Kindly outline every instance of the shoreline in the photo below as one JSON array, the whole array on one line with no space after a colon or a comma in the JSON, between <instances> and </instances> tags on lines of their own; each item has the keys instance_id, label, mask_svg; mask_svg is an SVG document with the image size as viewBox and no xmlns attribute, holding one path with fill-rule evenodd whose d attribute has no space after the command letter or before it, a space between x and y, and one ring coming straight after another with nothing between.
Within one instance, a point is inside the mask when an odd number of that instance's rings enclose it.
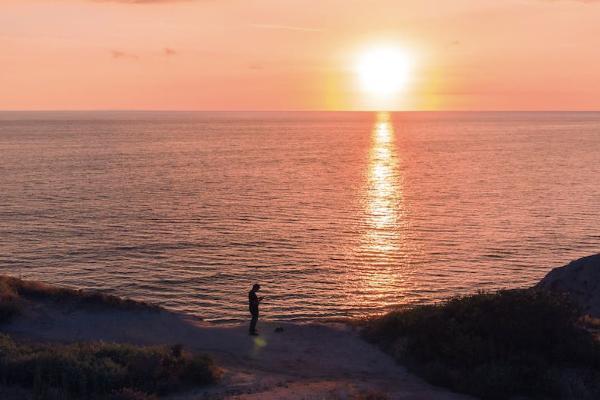
<instances>
[{"instance_id":1,"label":"shoreline","mask_svg":"<svg viewBox=\"0 0 600 400\"><path fill-rule=\"evenodd\" d=\"M392 305L382 311L361 314L356 316L331 316L303 318L270 318L268 312L261 310L261 315L258 323L264 322L286 324L337 323L347 324L352 326L359 325L361 321L383 316L389 313L409 309L414 307L434 305L442 304L451 298L469 296L476 294L480 291L487 292L494 292L502 290L515 290L526 289L532 286L516 286L514 287L503 287L488 290L478 289L471 292L460 293L445 298L435 299L431 299L428 301L404 303ZM30 279L21 275L13 274L8 274L3 271L0 275L0 279L8 278L31 282L44 286L95 296L104 296L109 298L113 298L162 310L171 313L180 315L186 318L204 322L208 324L212 324L218 327L225 327L243 325L250 322L250 314L245 318L216 319L206 318L193 312L182 311L149 301L113 293L111 289L91 289L53 283L35 279Z\"/></svg>"}]
</instances>

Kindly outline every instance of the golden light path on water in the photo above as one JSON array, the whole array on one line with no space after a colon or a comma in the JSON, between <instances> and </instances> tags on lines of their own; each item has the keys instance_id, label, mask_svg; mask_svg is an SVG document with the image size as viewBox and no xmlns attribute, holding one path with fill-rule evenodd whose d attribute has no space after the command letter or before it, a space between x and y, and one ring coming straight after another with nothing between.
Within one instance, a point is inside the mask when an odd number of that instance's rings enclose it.
<instances>
[{"instance_id":1,"label":"golden light path on water","mask_svg":"<svg viewBox=\"0 0 600 400\"><path fill-rule=\"evenodd\" d=\"M401 179L398 168L398 157L395 146L395 132L390 119L390 113L378 113L371 137L371 145L369 153L367 183L367 200L365 208L367 230L363 239L363 252L371 255L375 262L376 267L370 270L364 282L375 291L379 288L389 288L394 282L396 275L391 269L394 263L389 261L396 258L400 249L401 238L398 227L402 225L402 206Z\"/></svg>"}]
</instances>

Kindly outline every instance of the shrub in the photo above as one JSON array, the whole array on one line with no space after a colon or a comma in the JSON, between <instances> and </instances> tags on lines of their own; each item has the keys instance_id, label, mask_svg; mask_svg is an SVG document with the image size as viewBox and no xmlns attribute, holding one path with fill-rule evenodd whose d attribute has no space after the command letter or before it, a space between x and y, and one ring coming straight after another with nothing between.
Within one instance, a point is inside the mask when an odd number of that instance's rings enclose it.
<instances>
[{"instance_id":1,"label":"shrub","mask_svg":"<svg viewBox=\"0 0 600 400\"><path fill-rule=\"evenodd\" d=\"M541 398L600 398L600 346L591 333L579 326L579 311L566 297L537 290L510 290L451 299L443 304L421 306L391 313L368 321L363 331L365 338L379 345L413 371L432 383L488 399L503 399L519 395Z\"/></svg>"},{"instance_id":2,"label":"shrub","mask_svg":"<svg viewBox=\"0 0 600 400\"><path fill-rule=\"evenodd\" d=\"M158 400L158 397L154 395L150 395L146 393L134 390L135 389L126 388L121 390L114 392L110 398L110 400Z\"/></svg>"},{"instance_id":3,"label":"shrub","mask_svg":"<svg viewBox=\"0 0 600 400\"><path fill-rule=\"evenodd\" d=\"M14 342L9 336L0 335L0 378L2 384L17 385L33 390L35 397L46 399L60 398L71 399L89 398L88 399L113 397L121 399L152 399L148 394L161 394L193 385L203 385L215 382L219 377L219 371L208 357L181 352L176 358L169 347L141 347L123 344L85 343L67 345L51 344L23 344Z\"/></svg>"},{"instance_id":4,"label":"shrub","mask_svg":"<svg viewBox=\"0 0 600 400\"><path fill-rule=\"evenodd\" d=\"M389 396L383 392L379 391L361 391L356 395L352 397L352 400L389 400Z\"/></svg>"}]
</instances>

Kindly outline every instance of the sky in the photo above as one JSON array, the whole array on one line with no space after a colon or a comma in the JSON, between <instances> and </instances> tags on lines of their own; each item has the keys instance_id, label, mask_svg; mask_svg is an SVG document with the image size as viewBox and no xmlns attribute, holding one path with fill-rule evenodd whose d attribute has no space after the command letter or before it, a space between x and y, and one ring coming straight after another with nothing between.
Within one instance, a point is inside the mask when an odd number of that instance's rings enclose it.
<instances>
[{"instance_id":1,"label":"sky","mask_svg":"<svg viewBox=\"0 0 600 400\"><path fill-rule=\"evenodd\" d=\"M0 0L0 110L370 110L383 108L393 110L600 110L600 0L219 0ZM385 46L400 49L411 64L404 87L382 101L365 92L357 76L357 61L371 49Z\"/></svg>"}]
</instances>

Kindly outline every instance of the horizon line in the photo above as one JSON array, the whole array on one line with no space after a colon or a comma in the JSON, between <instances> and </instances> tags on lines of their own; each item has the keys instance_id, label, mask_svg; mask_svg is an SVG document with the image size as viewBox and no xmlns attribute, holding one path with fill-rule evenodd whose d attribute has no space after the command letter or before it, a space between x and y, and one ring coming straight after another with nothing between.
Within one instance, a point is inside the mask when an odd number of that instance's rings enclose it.
<instances>
[{"instance_id":1,"label":"horizon line","mask_svg":"<svg viewBox=\"0 0 600 400\"><path fill-rule=\"evenodd\" d=\"M238 110L210 109L109 109L97 108L99 109L0 109L0 113L15 112L191 112L240 113L244 112L255 113L274 113L278 112L287 113L317 112L356 113L377 113L381 112L400 113L486 113L531 113L535 112L540 113L544 112L553 113L577 112L586 113L591 113L600 112L600 109L535 109L515 110L511 109L483 110L471 109L473 110L457 110L453 109L443 110L328 110L306 109L274 110L246 110L242 109Z\"/></svg>"}]
</instances>

